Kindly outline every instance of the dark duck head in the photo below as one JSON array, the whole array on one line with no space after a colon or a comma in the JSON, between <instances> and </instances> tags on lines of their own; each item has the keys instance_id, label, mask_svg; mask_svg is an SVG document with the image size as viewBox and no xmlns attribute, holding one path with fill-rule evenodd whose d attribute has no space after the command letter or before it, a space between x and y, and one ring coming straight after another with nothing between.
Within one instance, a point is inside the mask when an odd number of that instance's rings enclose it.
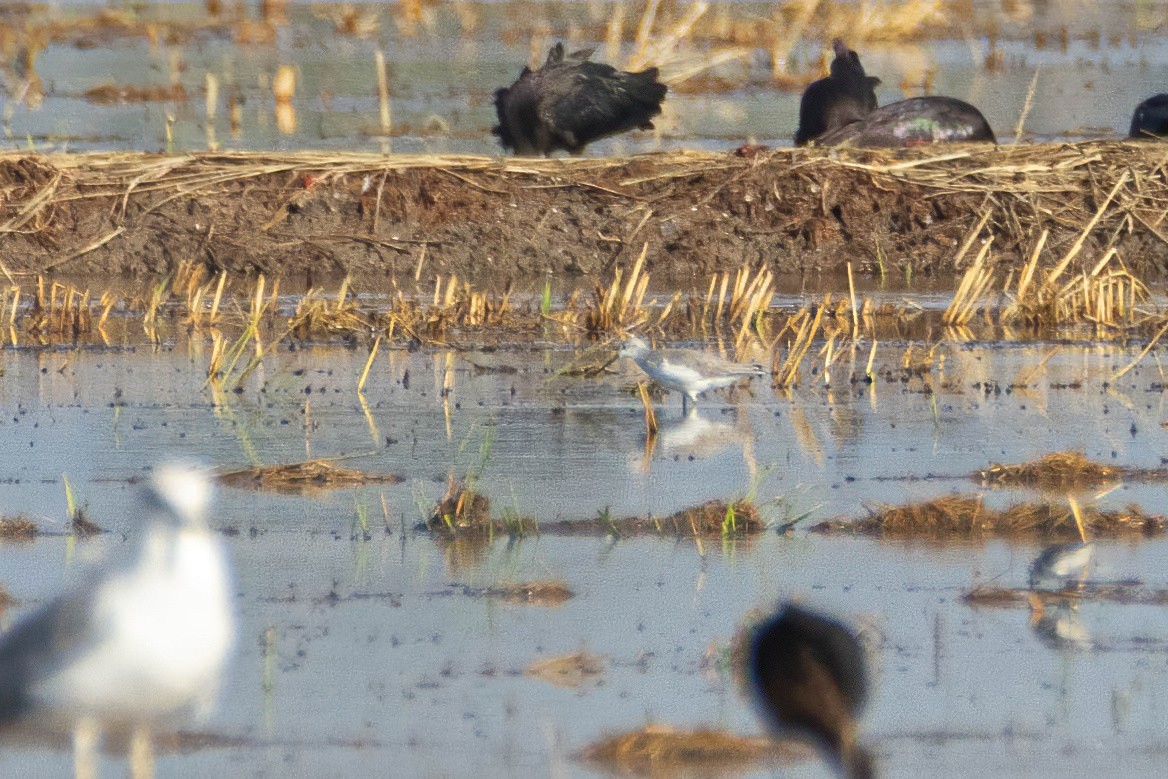
<instances>
[{"instance_id":1,"label":"dark duck head","mask_svg":"<svg viewBox=\"0 0 1168 779\"><path fill-rule=\"evenodd\" d=\"M1134 111L1129 132L1129 138L1144 138L1168 136L1168 93L1161 93L1147 99L1139 104Z\"/></svg>"},{"instance_id":2,"label":"dark duck head","mask_svg":"<svg viewBox=\"0 0 1168 779\"><path fill-rule=\"evenodd\" d=\"M830 66L830 75L809 85L802 95L800 104L799 125L795 137L795 144L801 146L825 133L861 119L877 107L874 87L880 83L879 78L867 76L857 54L846 47L840 39L835 39L832 44L835 56Z\"/></svg>"},{"instance_id":3,"label":"dark duck head","mask_svg":"<svg viewBox=\"0 0 1168 779\"><path fill-rule=\"evenodd\" d=\"M816 742L845 776L859 778L873 776L871 756L856 742L856 722L867 698L868 682L863 649L853 632L840 623L789 603L755 630L750 647L750 673L757 697L774 730L790 730Z\"/></svg>"},{"instance_id":4,"label":"dark duck head","mask_svg":"<svg viewBox=\"0 0 1168 779\"><path fill-rule=\"evenodd\" d=\"M576 155L589 143L599 138L633 129L653 129L651 118L659 114L668 88L658 81L657 67L638 72L619 71L608 65L589 61L591 49L566 56L561 42L551 48L543 66L533 71L526 67L511 87L498 89L494 96L499 124L491 129L504 148L521 155L549 155L560 148Z\"/></svg>"}]
</instances>

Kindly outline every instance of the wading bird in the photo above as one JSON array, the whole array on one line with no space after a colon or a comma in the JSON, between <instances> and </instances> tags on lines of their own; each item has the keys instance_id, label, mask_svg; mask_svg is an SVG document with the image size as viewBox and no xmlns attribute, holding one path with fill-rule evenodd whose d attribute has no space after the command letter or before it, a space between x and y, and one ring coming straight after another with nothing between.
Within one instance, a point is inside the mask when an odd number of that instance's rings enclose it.
<instances>
[{"instance_id":1,"label":"wading bird","mask_svg":"<svg viewBox=\"0 0 1168 779\"><path fill-rule=\"evenodd\" d=\"M682 348L653 349L642 339L636 336L629 336L622 342L617 357L630 357L648 375L656 382L667 389L676 390L682 392L683 414L687 409L686 398L696 403L698 395L708 390L730 386L746 378L764 376L766 371L761 365L737 363L706 352Z\"/></svg>"}]
</instances>

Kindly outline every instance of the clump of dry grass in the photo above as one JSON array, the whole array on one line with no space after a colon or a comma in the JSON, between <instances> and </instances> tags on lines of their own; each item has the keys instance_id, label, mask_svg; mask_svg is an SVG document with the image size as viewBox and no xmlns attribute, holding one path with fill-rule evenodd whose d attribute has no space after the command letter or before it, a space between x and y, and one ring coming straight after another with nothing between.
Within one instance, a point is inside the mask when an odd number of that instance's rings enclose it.
<instances>
[{"instance_id":1,"label":"clump of dry grass","mask_svg":"<svg viewBox=\"0 0 1168 779\"><path fill-rule=\"evenodd\" d=\"M979 496L948 496L920 503L872 509L869 517L858 520L829 520L811 528L816 532L859 535L903 539L954 540L979 540L989 538L1060 541L1080 540L1081 536L1072 508L1046 503L1019 503L999 511L985 506ZM1164 517L1145 514L1138 506L1131 505L1119 512L1084 506L1081 512L1087 536L1094 538L1144 538L1163 534L1168 524Z\"/></svg>"},{"instance_id":2,"label":"clump of dry grass","mask_svg":"<svg viewBox=\"0 0 1168 779\"><path fill-rule=\"evenodd\" d=\"M299 463L251 467L220 474L219 479L222 483L239 488L297 494L309 494L326 490L380 484L395 484L403 481L403 477L393 474L371 474L337 466L325 460L312 460Z\"/></svg>"},{"instance_id":3,"label":"clump of dry grass","mask_svg":"<svg viewBox=\"0 0 1168 779\"><path fill-rule=\"evenodd\" d=\"M23 517L6 517L0 519L0 540L9 541L29 541L35 539L38 533L37 525L30 519Z\"/></svg>"},{"instance_id":4,"label":"clump of dry grass","mask_svg":"<svg viewBox=\"0 0 1168 779\"><path fill-rule=\"evenodd\" d=\"M605 737L585 747L578 755L581 760L605 766L607 770L640 775L694 775L706 772L723 773L733 769L744 770L769 760L799 761L811 758L814 754L810 747L794 742L776 742L764 737L745 737L713 729L680 730L663 725L650 725L640 729Z\"/></svg>"},{"instance_id":5,"label":"clump of dry grass","mask_svg":"<svg viewBox=\"0 0 1168 779\"><path fill-rule=\"evenodd\" d=\"M561 687L576 688L590 681L597 681L605 672L605 660L603 656L582 651L575 653L534 661L524 669L524 675L542 680Z\"/></svg>"},{"instance_id":6,"label":"clump of dry grass","mask_svg":"<svg viewBox=\"0 0 1168 779\"><path fill-rule=\"evenodd\" d=\"M517 604L547 606L559 606L576 595L562 580L550 580L548 581L539 581L501 584L481 590L477 593L485 597L510 603Z\"/></svg>"},{"instance_id":7,"label":"clump of dry grass","mask_svg":"<svg viewBox=\"0 0 1168 779\"><path fill-rule=\"evenodd\" d=\"M1046 490L1063 492L1073 490L1091 489L1122 480L1124 469L1095 463L1087 459L1082 452L1066 451L1049 454L1034 462L1007 465L993 464L975 473L973 477L989 487L1033 487Z\"/></svg>"},{"instance_id":8,"label":"clump of dry grass","mask_svg":"<svg viewBox=\"0 0 1168 779\"><path fill-rule=\"evenodd\" d=\"M338 292L331 300L319 289L309 289L299 301L288 326L289 331L298 338L305 340L316 337L363 332L368 333L372 329L370 320L349 296L351 279L346 276Z\"/></svg>"},{"instance_id":9,"label":"clump of dry grass","mask_svg":"<svg viewBox=\"0 0 1168 779\"><path fill-rule=\"evenodd\" d=\"M649 282L649 274L642 271L649 244L645 244L627 279L623 279L623 268L617 268L609 285L596 284L593 300L584 311L583 323L587 332L593 335L617 333L636 328L646 322L647 314L644 305L644 298Z\"/></svg>"}]
</instances>

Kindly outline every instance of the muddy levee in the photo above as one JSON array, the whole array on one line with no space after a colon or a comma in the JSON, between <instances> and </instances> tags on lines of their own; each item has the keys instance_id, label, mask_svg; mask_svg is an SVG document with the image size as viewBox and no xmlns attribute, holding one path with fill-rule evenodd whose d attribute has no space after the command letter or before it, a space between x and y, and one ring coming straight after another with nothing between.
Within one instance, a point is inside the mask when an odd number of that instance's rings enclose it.
<instances>
[{"instance_id":1,"label":"muddy levee","mask_svg":"<svg viewBox=\"0 0 1168 779\"><path fill-rule=\"evenodd\" d=\"M817 273L844 270L949 274L962 239L986 216L998 263L1022 264L1042 231L1049 230L1048 252L1069 253L1092 217L1098 222L1073 256L1086 267L1112 245L1136 274L1159 276L1168 262L1168 247L1154 225L1161 215L1153 195L1165 185L1160 150L1155 144L1089 142L1001 147L948 147L943 151L773 150L742 158L731 153L662 153L619 159L551 159L390 156L311 153L9 155L0 159L0 252L8 272L125 275L166 273L184 260L235 273L302 278L349 273L455 274L464 279L596 275L633 260L648 243L646 268L690 277L760 263L780 273Z\"/></svg>"}]
</instances>

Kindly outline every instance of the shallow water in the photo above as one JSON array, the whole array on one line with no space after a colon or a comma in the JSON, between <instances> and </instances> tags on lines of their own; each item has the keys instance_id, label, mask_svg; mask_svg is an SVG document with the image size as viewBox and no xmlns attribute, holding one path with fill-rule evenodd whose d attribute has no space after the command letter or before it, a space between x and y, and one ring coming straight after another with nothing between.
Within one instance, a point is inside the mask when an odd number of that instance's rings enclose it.
<instances>
[{"instance_id":1,"label":"shallow water","mask_svg":"<svg viewBox=\"0 0 1168 779\"><path fill-rule=\"evenodd\" d=\"M14 46L2 75L10 99L5 103L2 144L10 149L71 150L325 149L430 153L495 154L493 91L512 82L528 59L540 59L550 44L562 37L571 49L598 46L613 6L603 3L441 3L421 23L409 28L394 7L357 6L375 24L364 38L336 31L342 4L288 4L287 19L269 40L255 40L256 9L246 7L242 22L229 11L216 23L207 16L202 3L156 4L120 9L128 29L150 22L158 41L150 43L148 30L114 34L115 24L90 28L75 21L93 17L96 1L55 4L30 16L37 23L73 21L72 32L52 39L34 56L32 69L20 68ZM1040 72L1024 128L1030 138L1123 137L1136 104L1163 89L1168 77L1168 51L1159 13L1151 6L1108 0L1089 4L978 2L943 6L946 16L906 39L853 41L869 73L883 79L877 95L882 104L919 94L931 77L930 93L951 95L979 105L1002 141L1012 139L1035 71ZM636 133L596 143L588 153L603 155L683 148L732 149L746 141L789 146L797 121L800 87L774 88L765 43L744 46L745 57L710 71L706 86L690 84L670 93L657 133ZM86 90L107 85L163 86L180 83L190 98L184 101L97 105L84 98ZM294 66L298 83L290 126L277 122L270 84L280 65ZM387 57L393 131L387 143L380 129L373 54L379 47ZM726 18L749 19L759 26L774 12L770 6L746 2L728 4ZM798 72L813 71L822 41L803 41L790 53ZM702 37L665 69L666 78L722 42ZM220 83L215 118L208 119L204 94L208 73ZM628 42L615 55L598 48L597 59L621 61L633 52ZM716 29L723 18L717 4L702 24ZM630 39L637 12L630 11L625 38ZM239 106L238 122L231 120L231 103ZM966 38L944 31L963 28Z\"/></svg>"},{"instance_id":2,"label":"shallow water","mask_svg":"<svg viewBox=\"0 0 1168 779\"><path fill-rule=\"evenodd\" d=\"M868 354L835 365L832 390L811 375L788 395L758 386L708 398L686 419L676 395L661 401L659 446L646 459L639 401L626 392L638 375L631 364L598 381L553 376L573 356L565 349L458 353L389 351L377 359L363 402L354 389L366 354L325 345L280 352L239 393L216 399L202 387L207 354L182 344L117 352L6 350L0 394L0 508L33 516L47 533L64 529L64 474L96 523L113 532L75 546L61 534L0 546L0 582L21 604L3 614L7 623L51 597L100 548L126 555L135 537L128 480L168 453L202 456L224 469L342 455L344 466L406 477L402 484L289 496L223 488L213 524L225 530L238 581L239 642L219 707L203 730L243 742L159 757L165 774L400 775L590 775L572 754L603 734L652 722L759 732L754 712L715 662L748 611L794 596L867 627L877 683L862 728L888 775L1151 773L1162 763L1168 632L1161 608L1093 603L1061 616L1089 634L1089 645L1052 647L1030 625L1026 609L970 609L960 599L975 584L1022 587L1037 544L898 543L809 535L806 526L829 515L863 516L865 505L979 491L968 475L991 462L1015 462L1074 447L1105 463L1156 469L1168 443L1159 349L1118 382L1111 376L1139 351L1104 345L949 345L931 379L850 384ZM809 514L793 531L733 543L537 536L485 546L443 544L412 528L444 489L446 474L476 471L497 517L510 510L546 520L649 512L661 516L710 498L730 499L755 491L767 519L778 524ZM1168 541L1100 542L1093 580L1140 579L1148 588L1168 589ZM583 649L607 658L600 680L568 690L521 675L531 661ZM460 588L561 578L577 595L559 608L500 604ZM68 771L68 753L31 749L0 752L0 774ZM1100 500L1106 507L1135 502L1154 514L1164 504L1163 485L1128 484ZM762 774L826 775L823 765L760 766ZM887 343L877 355L877 370L896 368L906 344ZM995 504L1032 496L1015 492L989 495Z\"/></svg>"}]
</instances>

